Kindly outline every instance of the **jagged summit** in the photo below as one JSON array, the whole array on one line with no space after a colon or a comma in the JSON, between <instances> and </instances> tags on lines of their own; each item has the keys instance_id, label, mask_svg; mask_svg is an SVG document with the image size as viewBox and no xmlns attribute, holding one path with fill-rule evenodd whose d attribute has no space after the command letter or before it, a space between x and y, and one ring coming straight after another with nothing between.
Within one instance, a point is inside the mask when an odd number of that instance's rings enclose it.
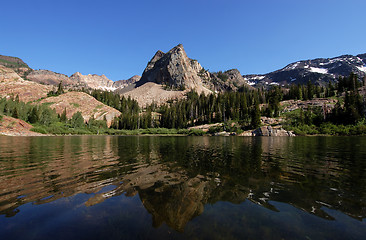
<instances>
[{"instance_id":1,"label":"jagged summit","mask_svg":"<svg viewBox=\"0 0 366 240\"><path fill-rule=\"evenodd\" d=\"M202 81L198 74L202 67L198 62L193 60L188 57L181 43L166 53L159 50L153 57L149 62L143 73L140 81L140 85L148 82L152 82L165 85L173 89L179 90L190 89L195 89L201 92L203 91Z\"/></svg>"}]
</instances>

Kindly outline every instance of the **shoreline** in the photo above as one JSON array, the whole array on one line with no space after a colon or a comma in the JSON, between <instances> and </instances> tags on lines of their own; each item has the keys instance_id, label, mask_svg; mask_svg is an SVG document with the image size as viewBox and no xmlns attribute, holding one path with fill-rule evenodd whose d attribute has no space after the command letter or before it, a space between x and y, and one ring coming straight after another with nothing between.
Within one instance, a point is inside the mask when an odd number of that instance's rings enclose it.
<instances>
[{"instance_id":1,"label":"shoreline","mask_svg":"<svg viewBox=\"0 0 366 240\"><path fill-rule=\"evenodd\" d=\"M221 135L205 134L197 136L198 135L180 134L63 134L65 135L59 134L46 134L36 133L38 132L24 134L14 133L8 133L0 132L0 136L13 137L58 137L91 136L133 136L135 137L140 136L161 137L159 136L180 137L188 137L193 136L202 137L206 136L207 137L343 137L366 136L366 135L333 135L321 134L305 135L283 136L254 136L242 135L238 134L236 135L230 134L228 131L227 135Z\"/></svg>"}]
</instances>

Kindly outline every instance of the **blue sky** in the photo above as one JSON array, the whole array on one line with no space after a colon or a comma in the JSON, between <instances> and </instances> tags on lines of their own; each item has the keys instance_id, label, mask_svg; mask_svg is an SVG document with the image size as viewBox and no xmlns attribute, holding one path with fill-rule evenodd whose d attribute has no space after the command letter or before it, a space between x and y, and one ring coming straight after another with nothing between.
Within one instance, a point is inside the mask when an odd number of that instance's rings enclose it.
<instances>
[{"instance_id":1,"label":"blue sky","mask_svg":"<svg viewBox=\"0 0 366 240\"><path fill-rule=\"evenodd\" d=\"M141 75L147 63L157 50L167 51L181 42L189 57L196 59L207 69L215 71L237 68L242 74L265 73L279 69L294 61L322 57L333 57L345 54L355 54L366 53L366 22L365 18L366 0L302 0L263 0L253 1L215 0L125 1L105 0L101 1L67 0L60 0L2 1L0 19L1 26L0 39L0 54L20 57L34 69L46 69L70 75L77 71L83 74L103 74L113 80L127 79L136 74Z\"/></svg>"}]
</instances>

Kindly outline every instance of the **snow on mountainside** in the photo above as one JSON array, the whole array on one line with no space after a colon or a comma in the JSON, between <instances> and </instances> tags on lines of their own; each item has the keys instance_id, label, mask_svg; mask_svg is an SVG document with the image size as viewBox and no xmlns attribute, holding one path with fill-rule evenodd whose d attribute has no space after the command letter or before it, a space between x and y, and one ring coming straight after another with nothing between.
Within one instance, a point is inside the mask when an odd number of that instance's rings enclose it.
<instances>
[{"instance_id":1,"label":"snow on mountainside","mask_svg":"<svg viewBox=\"0 0 366 240\"><path fill-rule=\"evenodd\" d=\"M352 72L358 75L360 80L366 76L366 54L361 54L356 56L348 55L344 55L333 58L320 58L311 60L299 61L292 63L281 69L267 74L257 75L244 75L243 77L247 80L250 85L261 86L272 85L301 84L305 84L310 81L316 84L323 85L327 84L329 81L336 82L340 76L347 76Z\"/></svg>"}]
</instances>

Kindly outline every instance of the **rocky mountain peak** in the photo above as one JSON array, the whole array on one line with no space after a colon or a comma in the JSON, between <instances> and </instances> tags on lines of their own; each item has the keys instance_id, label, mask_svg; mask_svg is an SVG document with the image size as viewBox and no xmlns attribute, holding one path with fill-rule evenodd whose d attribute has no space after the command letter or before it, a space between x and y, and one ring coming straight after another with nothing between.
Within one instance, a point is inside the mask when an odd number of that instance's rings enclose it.
<instances>
[{"instance_id":1,"label":"rocky mountain peak","mask_svg":"<svg viewBox=\"0 0 366 240\"><path fill-rule=\"evenodd\" d=\"M114 82L106 77L103 73L103 75L92 74L84 75L79 72L77 72L70 76L70 79L75 82L82 84L84 84L90 88L97 89L110 90L114 90L113 85Z\"/></svg>"},{"instance_id":2,"label":"rocky mountain peak","mask_svg":"<svg viewBox=\"0 0 366 240\"><path fill-rule=\"evenodd\" d=\"M165 85L174 89L196 89L202 87L202 83L201 79L198 75L198 73L202 68L198 63L192 64L192 60L188 58L186 53L182 44L179 44L166 53L161 52L163 51L158 51L150 61L144 71L140 81L142 84L148 82L152 82Z\"/></svg>"}]
</instances>

